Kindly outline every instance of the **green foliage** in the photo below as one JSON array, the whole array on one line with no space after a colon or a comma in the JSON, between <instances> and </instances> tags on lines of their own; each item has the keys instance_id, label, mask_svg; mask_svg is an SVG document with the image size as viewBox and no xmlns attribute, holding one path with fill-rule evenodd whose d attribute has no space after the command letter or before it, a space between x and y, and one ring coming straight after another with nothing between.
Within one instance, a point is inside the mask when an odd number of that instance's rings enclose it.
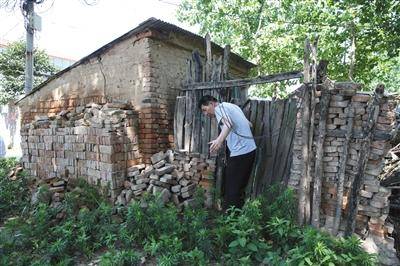
<instances>
[{"instance_id":1,"label":"green foliage","mask_svg":"<svg viewBox=\"0 0 400 266\"><path fill-rule=\"evenodd\" d=\"M16 166L17 162L15 158L0 158L0 219L0 225L6 217L21 213L25 209L29 206L29 193L27 187L27 179L23 172L18 174L17 179L12 181L8 179L8 175L12 168Z\"/></svg>"},{"instance_id":2,"label":"green foliage","mask_svg":"<svg viewBox=\"0 0 400 266\"><path fill-rule=\"evenodd\" d=\"M262 215L260 207L261 203L258 199L253 201L247 201L243 209L230 209L227 215L219 217L217 221L217 244L228 264L237 263L251 265L253 261L262 262L264 256L269 247L262 235Z\"/></svg>"},{"instance_id":3,"label":"green foliage","mask_svg":"<svg viewBox=\"0 0 400 266\"><path fill-rule=\"evenodd\" d=\"M29 214L7 219L0 231L0 264L25 265L73 265L82 260L89 261L100 252L100 265L140 265L142 256L150 263L155 262L159 265L209 265L215 263L230 265L253 265L258 264L281 265L373 265L376 259L361 249L359 240L355 238L343 239L335 239L314 229L298 227L293 221L291 212L283 213L272 200L275 196L277 204L287 203L288 208L294 201L293 192L279 187L274 187L266 191L269 197L247 201L242 209L231 208L227 213L220 213L203 208L200 203L202 197L200 191L196 197L198 202L193 208L187 207L182 214L172 205L164 205L160 196L145 195L141 202L134 202L125 208L117 209L101 199L96 190L80 179L73 190L66 193L64 200L59 207L51 207L48 203L40 202L31 207ZM2 165L8 167L14 163L2 161ZM58 217L60 213L66 214L63 218Z\"/></svg>"},{"instance_id":4,"label":"green foliage","mask_svg":"<svg viewBox=\"0 0 400 266\"><path fill-rule=\"evenodd\" d=\"M112 250L107 252L100 257L100 266L127 266L140 265L140 254L132 250Z\"/></svg>"},{"instance_id":5,"label":"green foliage","mask_svg":"<svg viewBox=\"0 0 400 266\"><path fill-rule=\"evenodd\" d=\"M0 54L0 104L4 104L20 95L24 93L24 84L25 58L25 42L19 41L11 44L3 51ZM50 63L48 55L44 51L35 49L34 54L34 71L33 86L35 87L44 81L47 77L52 75L58 70Z\"/></svg>"},{"instance_id":6,"label":"green foliage","mask_svg":"<svg viewBox=\"0 0 400 266\"><path fill-rule=\"evenodd\" d=\"M206 1L192 0L183 0L178 11L178 18L192 25L199 25L201 34L210 33L213 40L220 44L231 44L234 51L259 65L258 74L268 74L291 70L302 69L304 42L305 38L319 34L318 57L329 61L328 74L332 79L343 80L349 80L349 75L353 76L354 80L366 84L365 89L370 90L375 80L388 75L397 75L395 69L399 67L399 61L393 59L399 56L400 40L400 6L395 0L370 2L341 0L342 1L313 1L307 0L295 1L291 0L277 1L253 0L210 0ZM284 87L278 85L263 87L261 92L255 94L267 96L278 93ZM385 85L390 91L397 91L397 83L390 82L390 78L385 78L382 82L389 82ZM387 64L388 59L393 62Z\"/></svg>"},{"instance_id":7,"label":"green foliage","mask_svg":"<svg viewBox=\"0 0 400 266\"><path fill-rule=\"evenodd\" d=\"M297 213L297 202L295 199L295 194L294 190L290 188L286 188L280 184L274 184L267 188L262 194L260 198L262 209L263 216L265 220L270 220L274 217L285 219L291 221L295 221ZM282 206L286 206L283 209Z\"/></svg>"}]
</instances>

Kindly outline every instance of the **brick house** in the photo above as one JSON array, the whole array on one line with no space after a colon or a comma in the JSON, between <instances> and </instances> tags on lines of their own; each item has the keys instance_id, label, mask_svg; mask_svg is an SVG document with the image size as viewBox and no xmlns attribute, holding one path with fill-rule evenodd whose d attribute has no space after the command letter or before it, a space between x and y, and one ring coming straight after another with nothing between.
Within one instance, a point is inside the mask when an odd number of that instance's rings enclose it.
<instances>
[{"instance_id":1,"label":"brick house","mask_svg":"<svg viewBox=\"0 0 400 266\"><path fill-rule=\"evenodd\" d=\"M172 122L175 99L178 94L185 77L187 65L186 60L191 57L191 52L195 49L204 51L204 38L173 25L156 19L150 18L132 30L78 61L73 65L58 73L36 88L18 102L21 109L23 124L32 121L36 115L55 115L65 109L71 109L90 103L102 103L112 100L130 100L140 116L141 151L145 157L161 149L169 148L173 141ZM230 68L234 77L246 77L253 64L232 53ZM214 45L213 50L217 53L223 53L222 47Z\"/></svg>"},{"instance_id":2,"label":"brick house","mask_svg":"<svg viewBox=\"0 0 400 266\"><path fill-rule=\"evenodd\" d=\"M97 181L92 179L92 183L99 183L100 177L104 172L121 172L136 164L149 163L151 154L173 147L173 116L176 97L181 89L186 76L187 62L196 48L204 59L205 43L204 38L173 25L151 17L134 29L100 48L69 67L59 72L37 87L18 102L20 109L22 125L21 135L24 167L34 175L41 177L55 176L59 177L65 174L65 169L69 169L69 174L86 176L89 180L91 175L97 175ZM109 118L118 121L119 125L109 124L107 128L83 128L75 123L61 126L60 112L71 112L69 119L83 119L80 113L89 112L89 117L94 115L93 105L107 106L108 110L119 106L114 103L123 101L128 102L134 107L128 113L125 107L123 112L125 124L107 112ZM254 65L235 54L231 53L229 67L231 77L240 78L247 77L250 70ZM213 54L223 54L223 48L212 43ZM42 117L56 117L58 122L46 123L40 121ZM130 143L116 141L122 131ZM71 140L83 142L71 145ZM41 123L29 128L35 121ZM77 168L85 170L78 173ZM107 164L100 167L99 163ZM104 143L104 137L109 138Z\"/></svg>"}]
</instances>

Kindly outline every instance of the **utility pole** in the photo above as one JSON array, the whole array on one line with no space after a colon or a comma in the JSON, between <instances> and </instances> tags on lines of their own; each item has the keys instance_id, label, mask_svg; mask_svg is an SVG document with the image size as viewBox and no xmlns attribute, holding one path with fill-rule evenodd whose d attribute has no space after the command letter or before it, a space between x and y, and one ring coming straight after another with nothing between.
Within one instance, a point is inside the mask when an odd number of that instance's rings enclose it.
<instances>
[{"instance_id":1,"label":"utility pole","mask_svg":"<svg viewBox=\"0 0 400 266\"><path fill-rule=\"evenodd\" d=\"M26 55L25 78L25 84L24 88L25 94L29 93L32 89L33 85L33 50L34 28L34 24L33 20L34 12L34 0L24 0L23 7L24 12L26 17L25 17L27 22L26 25Z\"/></svg>"}]
</instances>

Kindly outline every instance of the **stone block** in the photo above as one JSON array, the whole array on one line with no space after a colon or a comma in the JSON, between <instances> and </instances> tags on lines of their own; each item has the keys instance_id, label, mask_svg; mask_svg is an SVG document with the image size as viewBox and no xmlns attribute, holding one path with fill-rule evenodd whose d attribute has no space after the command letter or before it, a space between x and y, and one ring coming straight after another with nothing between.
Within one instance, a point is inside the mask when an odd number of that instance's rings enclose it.
<instances>
[{"instance_id":1,"label":"stone block","mask_svg":"<svg viewBox=\"0 0 400 266\"><path fill-rule=\"evenodd\" d=\"M159 180L155 180L151 179L150 182L150 184L154 184L152 185L165 188L170 189L171 185L160 181Z\"/></svg>"},{"instance_id":2,"label":"stone block","mask_svg":"<svg viewBox=\"0 0 400 266\"><path fill-rule=\"evenodd\" d=\"M184 192L188 192L186 191L193 190L196 186L197 185L193 183L191 184L190 184L186 186L181 188L181 192L183 193Z\"/></svg>"},{"instance_id":3,"label":"stone block","mask_svg":"<svg viewBox=\"0 0 400 266\"><path fill-rule=\"evenodd\" d=\"M150 182L150 178L138 178L140 179L136 179L135 181L137 185L142 184L148 184Z\"/></svg>"},{"instance_id":4,"label":"stone block","mask_svg":"<svg viewBox=\"0 0 400 266\"><path fill-rule=\"evenodd\" d=\"M165 155L163 151L160 152L155 154L150 157L152 164L156 164L157 163L165 158Z\"/></svg>"},{"instance_id":5,"label":"stone block","mask_svg":"<svg viewBox=\"0 0 400 266\"><path fill-rule=\"evenodd\" d=\"M175 166L173 165L167 165L163 167L155 170L155 173L160 176L165 175L163 174L171 173L175 168Z\"/></svg>"},{"instance_id":6,"label":"stone block","mask_svg":"<svg viewBox=\"0 0 400 266\"><path fill-rule=\"evenodd\" d=\"M360 190L360 196L363 197L368 198L372 198L373 194L373 193L368 191L362 190Z\"/></svg>"},{"instance_id":7,"label":"stone block","mask_svg":"<svg viewBox=\"0 0 400 266\"><path fill-rule=\"evenodd\" d=\"M162 160L158 162L153 165L155 169L157 169L164 166L165 164L165 160Z\"/></svg>"},{"instance_id":8,"label":"stone block","mask_svg":"<svg viewBox=\"0 0 400 266\"><path fill-rule=\"evenodd\" d=\"M343 108L348 106L349 101L330 101L329 106L332 107L338 107Z\"/></svg>"},{"instance_id":9,"label":"stone block","mask_svg":"<svg viewBox=\"0 0 400 266\"><path fill-rule=\"evenodd\" d=\"M181 185L176 185L171 187L171 191L174 193L179 193L181 189Z\"/></svg>"},{"instance_id":10,"label":"stone block","mask_svg":"<svg viewBox=\"0 0 400 266\"><path fill-rule=\"evenodd\" d=\"M148 186L145 184L139 184L135 185L132 185L131 188L133 191L142 190L146 188Z\"/></svg>"},{"instance_id":11,"label":"stone block","mask_svg":"<svg viewBox=\"0 0 400 266\"><path fill-rule=\"evenodd\" d=\"M364 102L364 103L368 102L371 97L371 95L365 94L357 94L353 96L352 97L351 101L356 102Z\"/></svg>"}]
</instances>

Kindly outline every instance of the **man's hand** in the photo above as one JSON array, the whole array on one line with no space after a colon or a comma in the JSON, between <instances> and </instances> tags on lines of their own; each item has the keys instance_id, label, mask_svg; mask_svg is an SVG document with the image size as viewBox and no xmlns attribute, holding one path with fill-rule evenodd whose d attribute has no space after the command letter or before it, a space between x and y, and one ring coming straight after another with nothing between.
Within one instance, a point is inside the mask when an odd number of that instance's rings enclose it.
<instances>
[{"instance_id":1,"label":"man's hand","mask_svg":"<svg viewBox=\"0 0 400 266\"><path fill-rule=\"evenodd\" d=\"M222 141L218 138L208 143L209 145L210 143L210 152L212 153L216 152L220 149L222 145Z\"/></svg>"}]
</instances>

